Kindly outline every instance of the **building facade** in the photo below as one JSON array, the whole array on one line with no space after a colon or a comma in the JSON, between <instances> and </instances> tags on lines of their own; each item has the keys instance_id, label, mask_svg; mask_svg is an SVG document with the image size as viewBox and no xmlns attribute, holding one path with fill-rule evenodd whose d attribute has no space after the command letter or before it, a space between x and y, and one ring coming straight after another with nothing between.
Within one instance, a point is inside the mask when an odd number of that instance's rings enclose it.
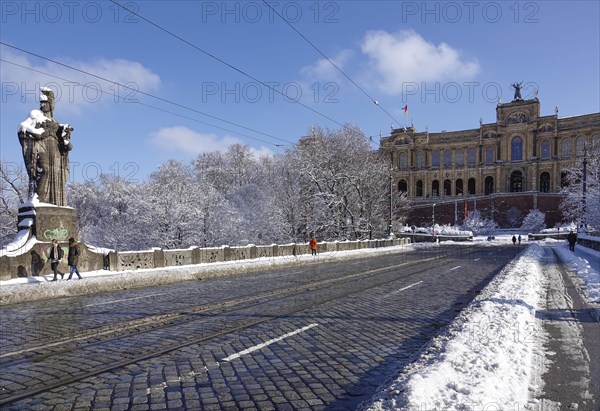
<instances>
[{"instance_id":1,"label":"building facade","mask_svg":"<svg viewBox=\"0 0 600 411\"><path fill-rule=\"evenodd\" d=\"M389 137L380 140L380 151L389 157L392 167L394 184L398 193L405 193L414 205L413 219L419 220L419 208L428 208L428 204L453 205L455 213L443 223L459 223L461 219L456 211L458 201L462 202L460 210L476 207L476 201L487 205L494 218L503 226L510 226L533 208L552 213L546 224L552 226L561 219L557 209L560 199L559 191L565 183L565 169L574 166L587 148L600 143L600 113L564 118L559 118L557 109L554 115L541 116L539 99L523 100L517 98L511 102L498 105L496 109L496 123L481 124L478 129L436 133L418 132L413 128L394 129ZM510 197L522 199L513 203L512 217L502 218L501 214L511 210L500 207L502 203L510 203ZM530 201L523 202L523 197L529 197ZM441 217L450 213L439 213Z\"/></svg>"}]
</instances>

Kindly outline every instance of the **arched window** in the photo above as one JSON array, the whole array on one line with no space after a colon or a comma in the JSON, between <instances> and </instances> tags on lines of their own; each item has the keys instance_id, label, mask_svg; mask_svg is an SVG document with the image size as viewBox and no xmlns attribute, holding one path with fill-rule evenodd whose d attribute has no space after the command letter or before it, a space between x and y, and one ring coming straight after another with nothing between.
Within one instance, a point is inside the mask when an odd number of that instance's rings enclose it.
<instances>
[{"instance_id":1,"label":"arched window","mask_svg":"<svg viewBox=\"0 0 600 411\"><path fill-rule=\"evenodd\" d=\"M455 183L455 195L462 195L463 193L463 180L461 179L457 179Z\"/></svg>"},{"instance_id":2,"label":"arched window","mask_svg":"<svg viewBox=\"0 0 600 411\"><path fill-rule=\"evenodd\" d=\"M563 171L562 173L561 171L561 188L564 188L569 186L570 184L569 177L568 173Z\"/></svg>"},{"instance_id":3,"label":"arched window","mask_svg":"<svg viewBox=\"0 0 600 411\"><path fill-rule=\"evenodd\" d=\"M550 190L550 174L547 172L543 172L540 174L539 187L539 191L544 193L548 193Z\"/></svg>"},{"instance_id":4,"label":"arched window","mask_svg":"<svg viewBox=\"0 0 600 411\"><path fill-rule=\"evenodd\" d=\"M440 165L440 155L439 151L435 150L433 151L432 152L432 167L439 167Z\"/></svg>"},{"instance_id":5,"label":"arched window","mask_svg":"<svg viewBox=\"0 0 600 411\"><path fill-rule=\"evenodd\" d=\"M452 163L452 152L449 150L445 150L444 153L444 167L448 168L451 167Z\"/></svg>"},{"instance_id":6,"label":"arched window","mask_svg":"<svg viewBox=\"0 0 600 411\"><path fill-rule=\"evenodd\" d=\"M485 195L489 195L494 193L494 181L493 177L489 176L485 178L484 183L484 193Z\"/></svg>"},{"instance_id":7,"label":"arched window","mask_svg":"<svg viewBox=\"0 0 600 411\"><path fill-rule=\"evenodd\" d=\"M486 148L485 155L485 163L488 164L493 164L494 160L494 148L491 146L490 146Z\"/></svg>"},{"instance_id":8,"label":"arched window","mask_svg":"<svg viewBox=\"0 0 600 411\"><path fill-rule=\"evenodd\" d=\"M416 183L416 196L418 197L422 197L423 195L423 184L422 180L418 180Z\"/></svg>"},{"instance_id":9,"label":"arched window","mask_svg":"<svg viewBox=\"0 0 600 411\"><path fill-rule=\"evenodd\" d=\"M550 141L548 140L544 140L541 144L541 158L542 160L546 160L550 159L550 146L551 148Z\"/></svg>"},{"instance_id":10,"label":"arched window","mask_svg":"<svg viewBox=\"0 0 600 411\"><path fill-rule=\"evenodd\" d=\"M468 151L468 164L471 166L476 165L476 149L474 148L469 148Z\"/></svg>"},{"instance_id":11,"label":"arched window","mask_svg":"<svg viewBox=\"0 0 600 411\"><path fill-rule=\"evenodd\" d=\"M437 197L435 196L439 196L439 182L438 180L434 180L432 183L432 196Z\"/></svg>"},{"instance_id":12,"label":"arched window","mask_svg":"<svg viewBox=\"0 0 600 411\"><path fill-rule=\"evenodd\" d=\"M399 169L401 169L402 170L407 168L407 154L403 152L399 154Z\"/></svg>"},{"instance_id":13,"label":"arched window","mask_svg":"<svg viewBox=\"0 0 600 411\"><path fill-rule=\"evenodd\" d=\"M522 172L518 171L513 171L510 176L510 192L522 192L523 190L523 177Z\"/></svg>"},{"instance_id":14,"label":"arched window","mask_svg":"<svg viewBox=\"0 0 600 411\"><path fill-rule=\"evenodd\" d=\"M398 191L401 193L406 193L407 191L407 181L403 179L399 181L398 186Z\"/></svg>"},{"instance_id":15,"label":"arched window","mask_svg":"<svg viewBox=\"0 0 600 411\"><path fill-rule=\"evenodd\" d=\"M470 178L468 181L468 194L472 194L473 196L476 192L475 187L475 180L474 178Z\"/></svg>"},{"instance_id":16,"label":"arched window","mask_svg":"<svg viewBox=\"0 0 600 411\"><path fill-rule=\"evenodd\" d=\"M456 165L459 166L463 166L464 164L464 150L462 149L460 149L456 151Z\"/></svg>"},{"instance_id":17,"label":"arched window","mask_svg":"<svg viewBox=\"0 0 600 411\"><path fill-rule=\"evenodd\" d=\"M444 190L444 196L448 196L451 195L451 182L449 179L445 179L443 184Z\"/></svg>"},{"instance_id":18,"label":"arched window","mask_svg":"<svg viewBox=\"0 0 600 411\"><path fill-rule=\"evenodd\" d=\"M583 156L584 152L585 145L586 141L585 142L585 137L581 136L582 137L578 137L576 141L576 155L579 156Z\"/></svg>"},{"instance_id":19,"label":"arched window","mask_svg":"<svg viewBox=\"0 0 600 411\"><path fill-rule=\"evenodd\" d=\"M523 140L521 137L517 136L518 137L514 137L511 141L511 161L522 161L523 159Z\"/></svg>"},{"instance_id":20,"label":"arched window","mask_svg":"<svg viewBox=\"0 0 600 411\"><path fill-rule=\"evenodd\" d=\"M419 151L417 154L417 166L418 168L422 168L425 167L425 155L423 151Z\"/></svg>"},{"instance_id":21,"label":"arched window","mask_svg":"<svg viewBox=\"0 0 600 411\"><path fill-rule=\"evenodd\" d=\"M569 157L570 153L570 139L568 138L564 138L561 142L561 156L564 157Z\"/></svg>"}]
</instances>

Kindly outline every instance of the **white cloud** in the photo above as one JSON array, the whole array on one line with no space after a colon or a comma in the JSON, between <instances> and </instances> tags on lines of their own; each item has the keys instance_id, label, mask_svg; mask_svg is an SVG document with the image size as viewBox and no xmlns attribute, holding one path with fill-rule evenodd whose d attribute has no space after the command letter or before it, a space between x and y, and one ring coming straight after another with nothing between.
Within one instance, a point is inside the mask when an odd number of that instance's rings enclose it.
<instances>
[{"instance_id":1,"label":"white cloud","mask_svg":"<svg viewBox=\"0 0 600 411\"><path fill-rule=\"evenodd\" d=\"M311 81L317 80L326 81L338 81L341 75L339 71L326 59L323 58L318 60L313 65L303 67L300 71L301 75L307 78ZM336 66L343 70L345 65L350 59L354 53L350 50L342 50L334 57L329 60L334 62Z\"/></svg>"},{"instance_id":2,"label":"white cloud","mask_svg":"<svg viewBox=\"0 0 600 411\"><path fill-rule=\"evenodd\" d=\"M160 84L160 77L149 69L137 62L124 59L110 59L102 58L84 61L52 56L45 56L68 65L112 81L105 81L48 61L39 60L42 63L34 63L29 56L15 51L4 46L0 46L3 59L11 63L1 62L0 78L5 92L5 99L17 103L25 103L29 106L36 106L39 102L39 87L44 86L51 88L55 93L58 113L80 113L91 104L114 102L122 103L124 98L133 99L141 99L141 95L134 90L149 92L159 89ZM129 89L120 86L116 82L133 88Z\"/></svg>"},{"instance_id":3,"label":"white cloud","mask_svg":"<svg viewBox=\"0 0 600 411\"><path fill-rule=\"evenodd\" d=\"M173 152L183 152L195 156L202 153L217 151L225 151L229 145L243 142L241 140L234 137L227 136L220 138L216 135L211 133L199 133L183 126L175 126L160 129L151 135L151 141L157 146L162 149Z\"/></svg>"},{"instance_id":4,"label":"white cloud","mask_svg":"<svg viewBox=\"0 0 600 411\"><path fill-rule=\"evenodd\" d=\"M438 45L428 42L420 35L413 31L402 31L394 33L379 30L367 32L361 44L361 50L368 58L369 73L366 75L371 83L375 83L377 88L390 94L398 94L402 92L404 82L428 82L462 80L468 80L477 75L480 69L479 62L475 59L469 61L461 57L459 51L443 42Z\"/></svg>"}]
</instances>

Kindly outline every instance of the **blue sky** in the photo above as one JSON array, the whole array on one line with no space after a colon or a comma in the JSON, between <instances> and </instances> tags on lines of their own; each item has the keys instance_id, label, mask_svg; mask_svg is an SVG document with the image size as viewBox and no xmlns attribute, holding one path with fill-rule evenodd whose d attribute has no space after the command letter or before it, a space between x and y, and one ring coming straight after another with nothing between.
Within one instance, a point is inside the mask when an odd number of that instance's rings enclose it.
<instances>
[{"instance_id":1,"label":"blue sky","mask_svg":"<svg viewBox=\"0 0 600 411\"><path fill-rule=\"evenodd\" d=\"M327 1L270 2L271 9L263 1L122 1L118 3L136 12L139 17L107 1L1 1L0 40L0 66L2 88L0 118L0 158L14 170L23 166L16 130L31 110L39 107L38 86L48 86L57 92L55 119L74 126L71 181L94 180L101 171L141 182L166 159L190 161L200 153L226 149L232 143L246 143L259 153L278 153L298 141L313 124L334 130L346 123L357 125L378 145L380 133L387 137L391 128L413 124L419 130L460 130L478 127L480 117L486 123L494 122L496 102L513 100L512 83L523 82L523 98L531 97L537 88L543 115L551 115L558 106L560 117L600 112L600 3L596 1L485 2ZM344 71L337 71L312 45Z\"/></svg>"}]
</instances>

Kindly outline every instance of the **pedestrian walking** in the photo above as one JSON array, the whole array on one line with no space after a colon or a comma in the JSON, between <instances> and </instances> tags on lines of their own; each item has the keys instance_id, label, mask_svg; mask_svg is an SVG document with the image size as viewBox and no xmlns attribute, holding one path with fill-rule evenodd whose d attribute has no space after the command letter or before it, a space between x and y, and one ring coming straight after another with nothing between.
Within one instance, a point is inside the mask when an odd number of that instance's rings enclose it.
<instances>
[{"instance_id":1,"label":"pedestrian walking","mask_svg":"<svg viewBox=\"0 0 600 411\"><path fill-rule=\"evenodd\" d=\"M567 239L569 246L569 250L574 252L575 245L577 241L577 236L573 231L569 231L571 232L567 235Z\"/></svg>"},{"instance_id":2,"label":"pedestrian walking","mask_svg":"<svg viewBox=\"0 0 600 411\"><path fill-rule=\"evenodd\" d=\"M512 238L513 245L515 245L517 240L515 235L513 235Z\"/></svg>"},{"instance_id":3,"label":"pedestrian walking","mask_svg":"<svg viewBox=\"0 0 600 411\"><path fill-rule=\"evenodd\" d=\"M317 254L317 241L315 237L313 236L312 235L309 244L311 251L311 255L316 256Z\"/></svg>"},{"instance_id":4,"label":"pedestrian walking","mask_svg":"<svg viewBox=\"0 0 600 411\"><path fill-rule=\"evenodd\" d=\"M52 239L52 246L50 249L48 257L51 263L51 268L53 272L54 276L51 281L57 281L57 275L60 274L62 280L65 274L58 271L58 266L60 262L64 255L64 251L62 249L58 244L57 239Z\"/></svg>"},{"instance_id":5,"label":"pedestrian walking","mask_svg":"<svg viewBox=\"0 0 600 411\"><path fill-rule=\"evenodd\" d=\"M80 249L78 244L74 238L70 238L69 241L68 264L70 267L70 274L67 280L71 279L74 273L76 273L79 279L82 279L77 267L79 257L80 253Z\"/></svg>"},{"instance_id":6,"label":"pedestrian walking","mask_svg":"<svg viewBox=\"0 0 600 411\"><path fill-rule=\"evenodd\" d=\"M522 238L520 234L518 236L518 242L520 246L521 244L521 242Z\"/></svg>"}]
</instances>

